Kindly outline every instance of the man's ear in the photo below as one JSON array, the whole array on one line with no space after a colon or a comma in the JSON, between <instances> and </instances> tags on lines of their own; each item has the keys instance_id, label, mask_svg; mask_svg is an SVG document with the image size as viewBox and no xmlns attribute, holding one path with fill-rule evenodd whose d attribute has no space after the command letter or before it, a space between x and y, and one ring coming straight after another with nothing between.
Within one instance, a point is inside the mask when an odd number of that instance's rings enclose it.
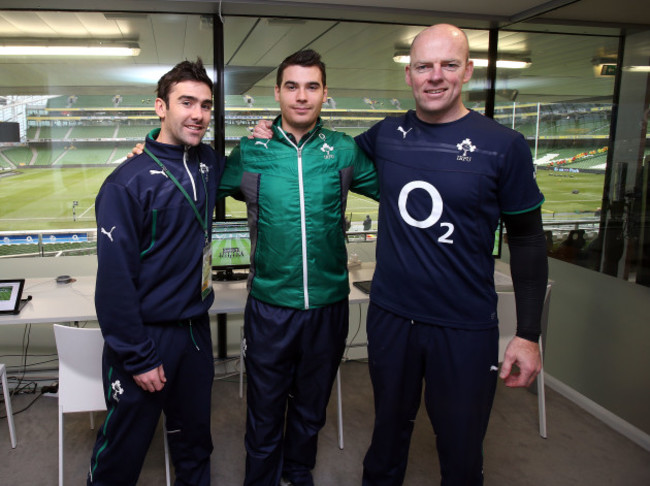
<instances>
[{"instance_id":1,"label":"man's ear","mask_svg":"<svg viewBox=\"0 0 650 486\"><path fill-rule=\"evenodd\" d=\"M157 115L161 120L165 118L166 112L166 104L163 99L159 98L156 98L155 103L155 111Z\"/></svg>"},{"instance_id":2,"label":"man's ear","mask_svg":"<svg viewBox=\"0 0 650 486\"><path fill-rule=\"evenodd\" d=\"M406 65L405 68L405 81L408 86L412 87L410 72L410 65Z\"/></svg>"},{"instance_id":3,"label":"man's ear","mask_svg":"<svg viewBox=\"0 0 650 486\"><path fill-rule=\"evenodd\" d=\"M469 82L473 74L474 67L474 63L472 60L468 60L463 78L463 84Z\"/></svg>"}]
</instances>

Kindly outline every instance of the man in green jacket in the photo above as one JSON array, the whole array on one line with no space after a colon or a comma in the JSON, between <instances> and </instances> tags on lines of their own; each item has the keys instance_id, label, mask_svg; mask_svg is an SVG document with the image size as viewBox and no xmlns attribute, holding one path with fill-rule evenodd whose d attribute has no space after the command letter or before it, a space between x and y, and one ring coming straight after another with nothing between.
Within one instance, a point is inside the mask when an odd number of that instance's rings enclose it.
<instances>
[{"instance_id":1,"label":"man in green jacket","mask_svg":"<svg viewBox=\"0 0 650 486\"><path fill-rule=\"evenodd\" d=\"M327 96L325 67L316 51L306 50L288 56L278 68L275 96L280 105L282 115L273 122L273 139L241 139L240 145L230 154L220 188L220 196L241 192L247 204L250 233L252 238L251 269L248 282L249 294L244 319L248 411L245 442L247 453L245 486L289 484L312 486L311 470L315 464L318 433L325 422L326 408L348 334L349 290L345 241L345 213L348 189L378 199L379 189L375 167L348 135L323 128L319 115Z\"/></svg>"}]
</instances>

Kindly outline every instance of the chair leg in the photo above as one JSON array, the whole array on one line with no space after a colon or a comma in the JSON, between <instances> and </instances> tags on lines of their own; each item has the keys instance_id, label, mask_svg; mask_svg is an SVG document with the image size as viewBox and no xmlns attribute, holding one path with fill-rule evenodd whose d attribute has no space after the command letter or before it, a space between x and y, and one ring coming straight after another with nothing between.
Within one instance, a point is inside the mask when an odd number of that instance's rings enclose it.
<instances>
[{"instance_id":1,"label":"chair leg","mask_svg":"<svg viewBox=\"0 0 650 486\"><path fill-rule=\"evenodd\" d=\"M59 406L58 414L58 418L59 438L58 436L59 446L58 456L59 464L59 486L63 486L63 429L64 431L63 422L63 414Z\"/></svg>"},{"instance_id":2,"label":"chair leg","mask_svg":"<svg viewBox=\"0 0 650 486\"><path fill-rule=\"evenodd\" d=\"M244 327L242 326L240 330L240 359L239 382L239 397L243 399L243 392L244 358Z\"/></svg>"},{"instance_id":3,"label":"chair leg","mask_svg":"<svg viewBox=\"0 0 650 486\"><path fill-rule=\"evenodd\" d=\"M546 439L547 437L546 417L545 396L544 370L543 363L543 357L542 359L542 368L537 378L538 411L539 417L539 432L541 437ZM539 344L540 348L540 354L542 354L542 348L541 337Z\"/></svg>"},{"instance_id":4,"label":"chair leg","mask_svg":"<svg viewBox=\"0 0 650 486\"><path fill-rule=\"evenodd\" d=\"M12 407L11 402L11 398L8 385L5 365L1 363L0 368L0 372L6 412L8 423L10 436L11 446L12 448L16 448L17 444L15 426Z\"/></svg>"},{"instance_id":5,"label":"chair leg","mask_svg":"<svg viewBox=\"0 0 650 486\"><path fill-rule=\"evenodd\" d=\"M337 400L337 418L338 432L339 447L342 451L344 447L343 429L342 404L341 386L340 373L340 366L337 372L336 378Z\"/></svg>"},{"instance_id":6,"label":"chair leg","mask_svg":"<svg viewBox=\"0 0 650 486\"><path fill-rule=\"evenodd\" d=\"M163 414L163 428L164 448L165 462L166 484L168 486L170 486L171 482L170 467L168 439L167 435L166 420Z\"/></svg>"}]
</instances>

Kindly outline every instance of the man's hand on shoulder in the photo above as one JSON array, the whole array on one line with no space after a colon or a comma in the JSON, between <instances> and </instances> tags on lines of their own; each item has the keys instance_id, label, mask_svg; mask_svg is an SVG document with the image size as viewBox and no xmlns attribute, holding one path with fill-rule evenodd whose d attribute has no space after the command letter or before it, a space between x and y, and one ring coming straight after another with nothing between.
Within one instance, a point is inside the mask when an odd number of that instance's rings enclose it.
<instances>
[{"instance_id":1,"label":"man's hand on shoulder","mask_svg":"<svg viewBox=\"0 0 650 486\"><path fill-rule=\"evenodd\" d=\"M143 153L144 145L143 143L139 143L134 147L133 147L131 152L127 154L126 158L130 158L136 155L139 155Z\"/></svg>"},{"instance_id":2,"label":"man's hand on shoulder","mask_svg":"<svg viewBox=\"0 0 650 486\"><path fill-rule=\"evenodd\" d=\"M530 385L541 370L541 357L538 343L534 342L518 337L514 337L507 346L499 377L504 380L505 385L509 387L526 387ZM513 365L516 365L520 371L516 373L513 369Z\"/></svg>"},{"instance_id":3,"label":"man's hand on shoulder","mask_svg":"<svg viewBox=\"0 0 650 486\"><path fill-rule=\"evenodd\" d=\"M268 139L272 138L273 134L272 128L272 121L270 120L261 119L255 126L252 135L247 136L250 139L258 138L263 139Z\"/></svg>"}]
</instances>

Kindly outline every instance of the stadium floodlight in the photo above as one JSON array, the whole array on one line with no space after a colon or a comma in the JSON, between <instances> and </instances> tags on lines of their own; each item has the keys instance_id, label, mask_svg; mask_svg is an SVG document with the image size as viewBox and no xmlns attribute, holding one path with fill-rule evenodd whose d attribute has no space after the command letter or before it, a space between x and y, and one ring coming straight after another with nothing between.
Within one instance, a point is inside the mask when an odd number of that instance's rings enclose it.
<instances>
[{"instance_id":1,"label":"stadium floodlight","mask_svg":"<svg viewBox=\"0 0 650 486\"><path fill-rule=\"evenodd\" d=\"M632 65L630 66L625 66L624 65L623 70L627 72L642 73L650 73L650 66Z\"/></svg>"},{"instance_id":2,"label":"stadium floodlight","mask_svg":"<svg viewBox=\"0 0 650 486\"><path fill-rule=\"evenodd\" d=\"M141 50L138 44L133 42L96 41L88 40L67 40L39 41L39 44L19 40L7 41L0 43L0 56L67 56L90 57L117 57L138 56Z\"/></svg>"},{"instance_id":3,"label":"stadium floodlight","mask_svg":"<svg viewBox=\"0 0 650 486\"><path fill-rule=\"evenodd\" d=\"M530 67L531 63L530 60L518 60L498 59L496 63L497 68L510 69L521 69ZM473 62L475 67L488 67L488 60L480 58L470 58Z\"/></svg>"},{"instance_id":4,"label":"stadium floodlight","mask_svg":"<svg viewBox=\"0 0 650 486\"><path fill-rule=\"evenodd\" d=\"M507 55L507 57L497 59L497 68L510 69L521 69L530 67L532 63L529 58L517 58ZM409 64L410 62L409 50L396 50L393 57L394 62L402 64ZM473 61L475 67L487 67L489 59L485 58L471 56L471 60Z\"/></svg>"},{"instance_id":5,"label":"stadium floodlight","mask_svg":"<svg viewBox=\"0 0 650 486\"><path fill-rule=\"evenodd\" d=\"M410 62L410 53L409 49L400 49L396 50L393 56L393 61L397 63L404 64L409 64Z\"/></svg>"}]
</instances>

